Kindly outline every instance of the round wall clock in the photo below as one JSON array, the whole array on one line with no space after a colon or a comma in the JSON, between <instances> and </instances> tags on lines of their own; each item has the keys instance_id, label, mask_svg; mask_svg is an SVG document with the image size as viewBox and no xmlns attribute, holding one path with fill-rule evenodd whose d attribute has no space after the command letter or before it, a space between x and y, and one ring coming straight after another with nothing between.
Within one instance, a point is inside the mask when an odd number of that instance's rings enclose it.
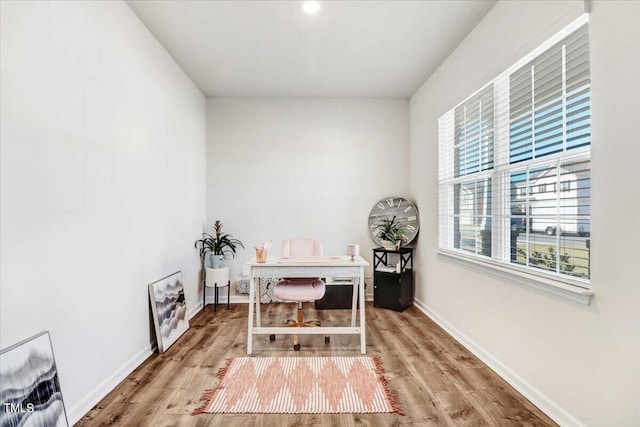
<instances>
[{"instance_id":1,"label":"round wall clock","mask_svg":"<svg viewBox=\"0 0 640 427\"><path fill-rule=\"evenodd\" d=\"M382 199L375 204L371 210L369 217L368 224L369 233L372 238L377 244L382 245L383 238L381 236L382 231L380 227L384 220L395 221L398 227L402 229L402 233L400 234L401 246L405 246L414 240L419 230L419 217L417 208L412 202L402 197L393 196Z\"/></svg>"}]
</instances>

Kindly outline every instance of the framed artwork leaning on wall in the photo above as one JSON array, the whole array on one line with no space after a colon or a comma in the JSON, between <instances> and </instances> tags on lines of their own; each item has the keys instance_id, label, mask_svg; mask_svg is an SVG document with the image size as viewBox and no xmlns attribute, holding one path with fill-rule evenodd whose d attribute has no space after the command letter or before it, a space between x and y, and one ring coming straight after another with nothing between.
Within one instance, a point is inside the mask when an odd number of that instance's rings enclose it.
<instances>
[{"instance_id":1,"label":"framed artwork leaning on wall","mask_svg":"<svg viewBox=\"0 0 640 427\"><path fill-rule=\"evenodd\" d=\"M166 351L182 334L188 330L189 326L185 296L180 271L178 271L155 282L149 284L149 288L150 300L155 328L158 350L160 354Z\"/></svg>"},{"instance_id":2,"label":"framed artwork leaning on wall","mask_svg":"<svg viewBox=\"0 0 640 427\"><path fill-rule=\"evenodd\" d=\"M18 343L0 352L0 427L14 427L26 425L36 425L58 427L69 426L63 400L49 332L45 331Z\"/></svg>"}]
</instances>

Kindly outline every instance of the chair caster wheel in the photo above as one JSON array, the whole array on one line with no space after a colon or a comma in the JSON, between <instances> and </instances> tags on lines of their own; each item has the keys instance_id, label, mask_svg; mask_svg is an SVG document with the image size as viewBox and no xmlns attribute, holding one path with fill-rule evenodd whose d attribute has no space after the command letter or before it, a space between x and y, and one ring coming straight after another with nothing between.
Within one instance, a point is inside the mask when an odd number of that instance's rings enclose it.
<instances>
[{"instance_id":1,"label":"chair caster wheel","mask_svg":"<svg viewBox=\"0 0 640 427\"><path fill-rule=\"evenodd\" d=\"M330 343L330 336L325 336L324 338L324 342L326 343Z\"/></svg>"},{"instance_id":2,"label":"chair caster wheel","mask_svg":"<svg viewBox=\"0 0 640 427\"><path fill-rule=\"evenodd\" d=\"M301 345L299 344L294 344L293 348L294 348L295 351L299 351L301 347Z\"/></svg>"},{"instance_id":3,"label":"chair caster wheel","mask_svg":"<svg viewBox=\"0 0 640 427\"><path fill-rule=\"evenodd\" d=\"M276 339L275 334L271 334L269 337L269 340L273 342Z\"/></svg>"}]
</instances>

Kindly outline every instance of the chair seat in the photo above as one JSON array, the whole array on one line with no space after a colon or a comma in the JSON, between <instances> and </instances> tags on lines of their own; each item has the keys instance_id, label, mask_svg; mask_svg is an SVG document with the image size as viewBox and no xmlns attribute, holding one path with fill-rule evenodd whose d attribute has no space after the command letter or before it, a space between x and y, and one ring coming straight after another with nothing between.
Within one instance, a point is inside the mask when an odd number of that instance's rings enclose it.
<instances>
[{"instance_id":1,"label":"chair seat","mask_svg":"<svg viewBox=\"0 0 640 427\"><path fill-rule=\"evenodd\" d=\"M274 288L274 293L277 298L287 301L308 301L320 299L324 296L326 287L324 282L318 278L285 278L277 283Z\"/></svg>"}]
</instances>

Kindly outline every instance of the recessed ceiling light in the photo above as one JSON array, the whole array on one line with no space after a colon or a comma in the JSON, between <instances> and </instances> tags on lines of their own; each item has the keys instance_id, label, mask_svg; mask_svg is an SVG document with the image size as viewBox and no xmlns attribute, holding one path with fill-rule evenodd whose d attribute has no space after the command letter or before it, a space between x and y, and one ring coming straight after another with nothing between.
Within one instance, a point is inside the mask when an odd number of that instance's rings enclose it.
<instances>
[{"instance_id":1,"label":"recessed ceiling light","mask_svg":"<svg viewBox=\"0 0 640 427\"><path fill-rule=\"evenodd\" d=\"M320 8L320 6L319 2L315 1L305 1L302 5L303 10L306 12L310 14L314 14L318 12Z\"/></svg>"}]
</instances>

